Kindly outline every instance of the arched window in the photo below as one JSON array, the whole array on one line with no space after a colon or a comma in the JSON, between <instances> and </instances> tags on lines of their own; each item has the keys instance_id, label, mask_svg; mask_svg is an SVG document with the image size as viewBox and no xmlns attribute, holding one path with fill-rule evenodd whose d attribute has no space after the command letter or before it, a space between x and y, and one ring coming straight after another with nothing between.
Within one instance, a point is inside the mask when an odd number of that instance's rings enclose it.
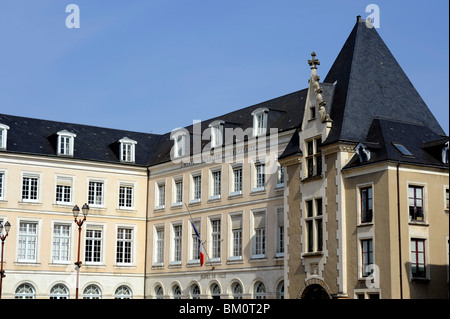
<instances>
[{"instance_id":1,"label":"arched window","mask_svg":"<svg viewBox=\"0 0 450 319\"><path fill-rule=\"evenodd\" d=\"M174 285L172 288L172 291L173 299L181 299L181 289L178 285Z\"/></svg>"},{"instance_id":2,"label":"arched window","mask_svg":"<svg viewBox=\"0 0 450 319\"><path fill-rule=\"evenodd\" d=\"M255 285L254 291L254 295L255 299L266 299L266 289L265 285L261 282L257 282Z\"/></svg>"},{"instance_id":3,"label":"arched window","mask_svg":"<svg viewBox=\"0 0 450 319\"><path fill-rule=\"evenodd\" d=\"M243 291L241 284L238 282L236 282L232 284L232 295L233 299L242 299L242 295Z\"/></svg>"},{"instance_id":4,"label":"arched window","mask_svg":"<svg viewBox=\"0 0 450 319\"><path fill-rule=\"evenodd\" d=\"M155 298L158 299L163 299L164 293L164 291L161 285L157 285L155 288Z\"/></svg>"},{"instance_id":5,"label":"arched window","mask_svg":"<svg viewBox=\"0 0 450 319\"><path fill-rule=\"evenodd\" d=\"M191 287L191 291L190 289L192 299L200 299L200 289L198 285L197 284L193 284Z\"/></svg>"},{"instance_id":6,"label":"arched window","mask_svg":"<svg viewBox=\"0 0 450 319\"><path fill-rule=\"evenodd\" d=\"M282 281L278 284L276 292L277 299L284 299L284 281Z\"/></svg>"},{"instance_id":7,"label":"arched window","mask_svg":"<svg viewBox=\"0 0 450 319\"><path fill-rule=\"evenodd\" d=\"M91 284L84 289L83 294L83 299L101 299L101 291L99 287L97 285Z\"/></svg>"},{"instance_id":8,"label":"arched window","mask_svg":"<svg viewBox=\"0 0 450 319\"><path fill-rule=\"evenodd\" d=\"M128 286L122 285L117 288L115 292L115 299L132 299L132 292L130 288Z\"/></svg>"},{"instance_id":9,"label":"arched window","mask_svg":"<svg viewBox=\"0 0 450 319\"><path fill-rule=\"evenodd\" d=\"M50 295L50 299L68 299L69 297L69 291L67 287L65 285L61 284L56 284L51 288Z\"/></svg>"},{"instance_id":10,"label":"arched window","mask_svg":"<svg viewBox=\"0 0 450 319\"><path fill-rule=\"evenodd\" d=\"M221 290L220 289L219 285L217 283L213 283L210 287L211 298L214 299L220 299Z\"/></svg>"},{"instance_id":11,"label":"arched window","mask_svg":"<svg viewBox=\"0 0 450 319\"><path fill-rule=\"evenodd\" d=\"M15 292L15 299L35 299L35 291L34 287L31 284L25 283L17 287L16 291Z\"/></svg>"}]
</instances>

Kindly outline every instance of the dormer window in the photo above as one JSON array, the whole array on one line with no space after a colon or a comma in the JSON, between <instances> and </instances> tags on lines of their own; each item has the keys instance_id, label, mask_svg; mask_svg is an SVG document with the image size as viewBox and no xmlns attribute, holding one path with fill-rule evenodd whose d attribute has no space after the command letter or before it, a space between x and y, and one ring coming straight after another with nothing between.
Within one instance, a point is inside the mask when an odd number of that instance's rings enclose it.
<instances>
[{"instance_id":1,"label":"dormer window","mask_svg":"<svg viewBox=\"0 0 450 319\"><path fill-rule=\"evenodd\" d=\"M124 139L119 140L120 146L120 161L123 162L131 162L131 163L135 162L135 146L137 142L127 137L122 138Z\"/></svg>"},{"instance_id":2,"label":"dormer window","mask_svg":"<svg viewBox=\"0 0 450 319\"><path fill-rule=\"evenodd\" d=\"M0 150L6 150L7 142L7 131L9 130L9 126L5 125L0 123Z\"/></svg>"},{"instance_id":3,"label":"dormer window","mask_svg":"<svg viewBox=\"0 0 450 319\"><path fill-rule=\"evenodd\" d=\"M445 146L442 150L442 162L443 164L447 164L449 163L448 159L449 147L449 142L447 142L446 141Z\"/></svg>"},{"instance_id":4,"label":"dormer window","mask_svg":"<svg viewBox=\"0 0 450 319\"><path fill-rule=\"evenodd\" d=\"M74 150L74 139L76 136L76 134L64 130L62 131L57 132L58 138L57 142L58 144L57 151L57 155L66 156L73 156Z\"/></svg>"},{"instance_id":5,"label":"dormer window","mask_svg":"<svg viewBox=\"0 0 450 319\"><path fill-rule=\"evenodd\" d=\"M257 109L251 113L253 117L253 137L265 135L267 131L267 124L268 114L269 110L266 108L259 108Z\"/></svg>"},{"instance_id":6,"label":"dormer window","mask_svg":"<svg viewBox=\"0 0 450 319\"><path fill-rule=\"evenodd\" d=\"M223 127L224 121L215 121L210 124L209 126L211 130L211 148L219 147L223 145Z\"/></svg>"},{"instance_id":7,"label":"dormer window","mask_svg":"<svg viewBox=\"0 0 450 319\"><path fill-rule=\"evenodd\" d=\"M356 153L359 157L361 163L369 161L371 157L371 153L363 143L359 143L355 148L355 151Z\"/></svg>"},{"instance_id":8,"label":"dormer window","mask_svg":"<svg viewBox=\"0 0 450 319\"><path fill-rule=\"evenodd\" d=\"M171 139L174 140L174 145L173 147L171 156L173 156L173 158L178 158L182 157L186 155L186 143L187 145L186 137L189 133L184 129L179 129L177 130L172 132L171 135Z\"/></svg>"}]
</instances>

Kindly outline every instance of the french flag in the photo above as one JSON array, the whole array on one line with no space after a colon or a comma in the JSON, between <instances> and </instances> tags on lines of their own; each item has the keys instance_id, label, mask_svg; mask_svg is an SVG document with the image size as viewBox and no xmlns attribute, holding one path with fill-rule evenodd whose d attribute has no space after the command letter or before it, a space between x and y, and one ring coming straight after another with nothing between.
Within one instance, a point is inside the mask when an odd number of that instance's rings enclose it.
<instances>
[{"instance_id":1,"label":"french flag","mask_svg":"<svg viewBox=\"0 0 450 319\"><path fill-rule=\"evenodd\" d=\"M199 241L200 241L200 265L201 267L204 263L204 262L203 245L201 241L200 235L199 234L193 222L191 221L192 226L196 235L197 236Z\"/></svg>"}]
</instances>

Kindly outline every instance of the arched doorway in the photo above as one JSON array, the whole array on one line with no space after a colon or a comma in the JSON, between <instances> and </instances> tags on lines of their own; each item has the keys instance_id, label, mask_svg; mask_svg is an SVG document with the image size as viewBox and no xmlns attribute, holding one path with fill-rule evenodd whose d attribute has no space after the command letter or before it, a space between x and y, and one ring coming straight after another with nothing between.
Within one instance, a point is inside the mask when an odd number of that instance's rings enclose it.
<instances>
[{"instance_id":1,"label":"arched doorway","mask_svg":"<svg viewBox=\"0 0 450 319\"><path fill-rule=\"evenodd\" d=\"M330 297L326 290L320 285L316 284L314 284L305 288L301 296L301 299L314 300L326 300L330 299Z\"/></svg>"}]
</instances>

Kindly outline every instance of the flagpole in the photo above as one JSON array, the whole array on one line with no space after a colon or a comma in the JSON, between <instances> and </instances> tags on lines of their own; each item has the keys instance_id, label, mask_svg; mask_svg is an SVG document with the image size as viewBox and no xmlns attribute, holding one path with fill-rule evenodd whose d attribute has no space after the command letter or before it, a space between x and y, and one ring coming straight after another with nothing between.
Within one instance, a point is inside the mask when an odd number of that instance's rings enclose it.
<instances>
[{"instance_id":1,"label":"flagpole","mask_svg":"<svg viewBox=\"0 0 450 319\"><path fill-rule=\"evenodd\" d=\"M205 253L209 263L212 268L211 270L215 270L215 266L213 266L210 260L210 258L208 254L207 250L204 245L204 243L199 236L200 242L201 244ZM192 227L195 227L192 225L194 225L192 216L186 203L185 204L187 211L189 214ZM206 261L205 264L206 266Z\"/></svg>"}]
</instances>

